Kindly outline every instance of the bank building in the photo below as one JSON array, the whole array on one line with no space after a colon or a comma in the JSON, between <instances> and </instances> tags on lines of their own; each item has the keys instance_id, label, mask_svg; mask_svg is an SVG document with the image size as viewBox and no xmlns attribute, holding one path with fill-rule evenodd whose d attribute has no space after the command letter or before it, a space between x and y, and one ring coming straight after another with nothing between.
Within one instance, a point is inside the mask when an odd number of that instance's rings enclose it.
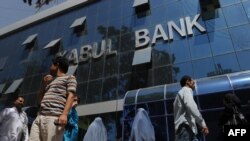
<instances>
[{"instance_id":1,"label":"bank building","mask_svg":"<svg viewBox=\"0 0 250 141\"><path fill-rule=\"evenodd\" d=\"M49 73L49 69L52 58L57 55L65 55L71 64L67 74L75 75L78 81L77 92L81 99L77 109L79 116L79 130L78 141L82 140L91 122L97 117L101 117L107 130L108 141L128 141L132 125L137 109L143 108L147 111L154 128L156 141L174 141L173 102L180 87L179 82L182 75L190 75L196 80L196 88L194 92L194 98L210 130L210 134L203 139L207 141L215 141L219 132L218 123L219 116L223 109L222 97L225 93L235 93L241 100L243 111L249 119L250 113L249 106L250 98L250 0L244 0L68 0L58 5L0 29L0 109L8 106L12 97L19 94L26 99L25 107L30 108L29 117L30 126L36 115L37 97L41 84L43 76Z\"/></svg>"}]
</instances>

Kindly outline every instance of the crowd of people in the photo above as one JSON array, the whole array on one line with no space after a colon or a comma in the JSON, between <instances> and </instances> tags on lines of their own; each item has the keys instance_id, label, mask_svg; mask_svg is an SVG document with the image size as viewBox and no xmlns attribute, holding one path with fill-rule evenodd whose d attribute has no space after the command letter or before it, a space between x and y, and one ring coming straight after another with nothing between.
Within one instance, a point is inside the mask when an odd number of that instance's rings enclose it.
<instances>
[{"instance_id":1,"label":"crowd of people","mask_svg":"<svg viewBox=\"0 0 250 141\"><path fill-rule=\"evenodd\" d=\"M2 110L0 114L0 141L76 141L78 136L78 115L76 109L75 109L81 99L76 94L77 81L73 75L66 75L69 64L65 57L60 56L53 59L50 68L50 73L43 78L43 84L38 101L40 106L38 114L32 125L30 132L28 130L28 119L26 114L22 109L25 99L21 96L16 97L13 103L13 107ZM198 141L197 134L199 129L205 136L209 134L209 130L205 121L201 114L193 97L193 91L195 88L195 81L189 76L184 75L180 81L181 88L176 96L173 105L174 114L175 136L175 141ZM225 108L218 124L220 126L223 134L225 124L226 125L248 124L240 109L240 99L234 94L230 93L225 95L223 101ZM143 138L147 138L146 141L155 141L153 126L148 122L143 122L150 119L144 109L139 109L133 124L130 140L134 140L138 141ZM105 128L100 117L97 117L90 126L83 140L84 141L107 141L106 129ZM236 113L241 113L243 117L240 122L240 123L233 118ZM139 133L138 126L145 128L145 130ZM201 127L197 128L197 125ZM151 131L148 133L145 131Z\"/></svg>"}]
</instances>

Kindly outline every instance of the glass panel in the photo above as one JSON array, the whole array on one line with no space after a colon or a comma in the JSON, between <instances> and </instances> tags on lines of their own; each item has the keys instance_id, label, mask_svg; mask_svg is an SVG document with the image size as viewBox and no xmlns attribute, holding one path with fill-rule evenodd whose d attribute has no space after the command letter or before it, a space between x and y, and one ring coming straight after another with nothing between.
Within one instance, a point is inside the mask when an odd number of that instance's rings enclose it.
<instances>
[{"instance_id":1,"label":"glass panel","mask_svg":"<svg viewBox=\"0 0 250 141\"><path fill-rule=\"evenodd\" d=\"M170 56L172 56L172 63L177 63L187 61L191 60L190 59L190 51L187 40L178 40L174 41L174 42L170 44L171 52L172 53L174 53Z\"/></svg>"},{"instance_id":2,"label":"glass panel","mask_svg":"<svg viewBox=\"0 0 250 141\"><path fill-rule=\"evenodd\" d=\"M208 32L214 31L220 29L226 28L227 26L225 18L221 9L217 9L213 12L215 12L215 18L209 19L211 20L207 20L205 21L206 25L206 28Z\"/></svg>"},{"instance_id":3,"label":"glass panel","mask_svg":"<svg viewBox=\"0 0 250 141\"><path fill-rule=\"evenodd\" d=\"M90 68L90 63L83 63L85 64L81 64L78 66L77 75L77 81L79 82L83 82L88 81L89 74Z\"/></svg>"},{"instance_id":4,"label":"glass panel","mask_svg":"<svg viewBox=\"0 0 250 141\"><path fill-rule=\"evenodd\" d=\"M232 28L229 29L230 35L231 33L231 38L232 38L235 49L238 50L249 49L250 47L250 25L243 25L245 26L240 26Z\"/></svg>"},{"instance_id":5,"label":"glass panel","mask_svg":"<svg viewBox=\"0 0 250 141\"><path fill-rule=\"evenodd\" d=\"M86 102L87 103L101 102L102 98L102 90L101 92L102 86L102 80L97 80L89 82L88 87L87 97Z\"/></svg>"},{"instance_id":6,"label":"glass panel","mask_svg":"<svg viewBox=\"0 0 250 141\"><path fill-rule=\"evenodd\" d=\"M130 91L131 89L131 75L129 72L128 74L122 75L119 76L118 89L118 98L123 98L129 89ZM134 100L133 101L134 103Z\"/></svg>"},{"instance_id":7,"label":"glass panel","mask_svg":"<svg viewBox=\"0 0 250 141\"><path fill-rule=\"evenodd\" d=\"M233 52L234 50L232 41L228 31L226 30L217 30L219 31L212 32L208 34L212 50L214 56L215 55L222 54L230 52Z\"/></svg>"},{"instance_id":8,"label":"glass panel","mask_svg":"<svg viewBox=\"0 0 250 141\"><path fill-rule=\"evenodd\" d=\"M241 2L239 1L241 0L219 0L221 5L221 7L223 7L237 3Z\"/></svg>"},{"instance_id":9,"label":"glass panel","mask_svg":"<svg viewBox=\"0 0 250 141\"><path fill-rule=\"evenodd\" d=\"M233 5L228 7L223 8L223 10L228 26L234 26L248 23L248 17L247 19L246 14L243 8L242 4L235 4L237 5Z\"/></svg>"},{"instance_id":10,"label":"glass panel","mask_svg":"<svg viewBox=\"0 0 250 141\"><path fill-rule=\"evenodd\" d=\"M105 79L103 83L102 96L102 101L113 100L117 99L117 77L113 77Z\"/></svg>"},{"instance_id":11,"label":"glass panel","mask_svg":"<svg viewBox=\"0 0 250 141\"><path fill-rule=\"evenodd\" d=\"M180 81L181 77L185 75L193 76L193 70L191 62L183 62L185 63L174 64L173 67L173 75L172 73L173 77L172 75L173 79L173 82L177 82Z\"/></svg>"},{"instance_id":12,"label":"glass panel","mask_svg":"<svg viewBox=\"0 0 250 141\"><path fill-rule=\"evenodd\" d=\"M210 94L200 95L197 96L199 101L199 105L202 110L210 109L211 110L213 108L222 108L223 106L223 98L225 94L229 93L233 93L233 90L226 90L222 92L220 91L217 92L216 90L214 91ZM209 87L210 89L212 88L210 87ZM211 101L212 99L212 103Z\"/></svg>"},{"instance_id":13,"label":"glass panel","mask_svg":"<svg viewBox=\"0 0 250 141\"><path fill-rule=\"evenodd\" d=\"M127 73L127 72L131 72L132 70L132 64L134 52L125 52L127 53L122 53L120 54L119 69L120 74Z\"/></svg>"},{"instance_id":14,"label":"glass panel","mask_svg":"<svg viewBox=\"0 0 250 141\"><path fill-rule=\"evenodd\" d=\"M130 135L133 122L133 120L126 120L124 121L123 134L123 141L129 141L129 139Z\"/></svg>"},{"instance_id":15,"label":"glass panel","mask_svg":"<svg viewBox=\"0 0 250 141\"><path fill-rule=\"evenodd\" d=\"M152 57L153 65L154 67L159 66L167 65L172 63L172 54L168 44L157 44L157 45L153 47L152 53Z\"/></svg>"},{"instance_id":16,"label":"glass panel","mask_svg":"<svg viewBox=\"0 0 250 141\"><path fill-rule=\"evenodd\" d=\"M250 50L245 50L243 51L237 52L237 55L239 63L241 70L249 70L250 69L250 65L249 61L250 57Z\"/></svg>"},{"instance_id":17,"label":"glass panel","mask_svg":"<svg viewBox=\"0 0 250 141\"><path fill-rule=\"evenodd\" d=\"M168 138L167 131L166 123L166 119L163 115L162 117L155 117L151 118L151 121L154 128L155 136L155 141L168 141L167 136Z\"/></svg>"},{"instance_id":18,"label":"glass panel","mask_svg":"<svg viewBox=\"0 0 250 141\"><path fill-rule=\"evenodd\" d=\"M233 87L236 91L236 89L240 89L249 88L250 86L250 82L249 84L250 80L250 72L248 71L246 72L242 72L237 74L229 75L229 78L231 82Z\"/></svg>"},{"instance_id":19,"label":"glass panel","mask_svg":"<svg viewBox=\"0 0 250 141\"><path fill-rule=\"evenodd\" d=\"M158 86L160 87L155 87L143 89L139 90L139 92L137 98L137 103L146 102L159 100L164 99L164 86Z\"/></svg>"},{"instance_id":20,"label":"glass panel","mask_svg":"<svg viewBox=\"0 0 250 141\"><path fill-rule=\"evenodd\" d=\"M197 94L201 95L202 94L211 94L217 92L221 92L225 91L232 90L232 88L230 82L227 77L227 76L223 75L225 76L213 77L199 80L198 79L196 83L197 85L197 89L196 87L197 93Z\"/></svg>"},{"instance_id":21,"label":"glass panel","mask_svg":"<svg viewBox=\"0 0 250 141\"><path fill-rule=\"evenodd\" d=\"M167 17L167 21L174 20L172 21L179 20L181 17L182 19L184 15L184 11L180 1L175 2L177 1L173 2L172 2L168 4L167 3L166 9Z\"/></svg>"},{"instance_id":22,"label":"glass panel","mask_svg":"<svg viewBox=\"0 0 250 141\"><path fill-rule=\"evenodd\" d=\"M172 64L171 66L167 66L156 68L155 68L153 72L154 74L153 73L154 77L154 85L159 85L168 84L173 82L173 73L175 68L173 68Z\"/></svg>"},{"instance_id":23,"label":"glass panel","mask_svg":"<svg viewBox=\"0 0 250 141\"><path fill-rule=\"evenodd\" d=\"M126 94L124 99L125 99L124 103L125 105L130 104L135 104L135 100L136 94L138 90L134 90L132 91L128 91Z\"/></svg>"},{"instance_id":24,"label":"glass panel","mask_svg":"<svg viewBox=\"0 0 250 141\"><path fill-rule=\"evenodd\" d=\"M135 105L127 105L129 106L124 106L123 115L124 119L131 119L135 117Z\"/></svg>"},{"instance_id":25,"label":"glass panel","mask_svg":"<svg viewBox=\"0 0 250 141\"><path fill-rule=\"evenodd\" d=\"M197 78L195 79L205 77L212 76L216 75L216 71L212 58L207 58L205 59L197 60L193 61L193 68L195 68L194 71L194 78Z\"/></svg>"},{"instance_id":26,"label":"glass panel","mask_svg":"<svg viewBox=\"0 0 250 141\"><path fill-rule=\"evenodd\" d=\"M250 1L245 1L247 2L243 2L243 5L247 15L247 16L250 21Z\"/></svg>"},{"instance_id":27,"label":"glass panel","mask_svg":"<svg viewBox=\"0 0 250 141\"><path fill-rule=\"evenodd\" d=\"M121 52L133 50L135 49L135 34L133 33L128 33L121 36L121 45L120 50Z\"/></svg>"},{"instance_id":28,"label":"glass panel","mask_svg":"<svg viewBox=\"0 0 250 141\"><path fill-rule=\"evenodd\" d=\"M195 37L189 38L188 42L189 41L191 55L192 59L202 58L211 56L211 51L209 43L208 37L205 33L205 35L193 36Z\"/></svg>"},{"instance_id":29,"label":"glass panel","mask_svg":"<svg viewBox=\"0 0 250 141\"><path fill-rule=\"evenodd\" d=\"M107 56L105 62L104 76L106 77L109 76L116 75L118 72L119 64L118 66L119 62L118 64L119 58L119 56L115 55L111 55L113 56Z\"/></svg>"},{"instance_id":30,"label":"glass panel","mask_svg":"<svg viewBox=\"0 0 250 141\"><path fill-rule=\"evenodd\" d=\"M78 104L82 105L80 104L85 104L86 102L87 96L86 98L87 94L87 87L88 83L81 83L77 85L77 91L76 92L77 94L80 98L80 103Z\"/></svg>"},{"instance_id":31,"label":"glass panel","mask_svg":"<svg viewBox=\"0 0 250 141\"><path fill-rule=\"evenodd\" d=\"M176 84L172 84L166 85L166 97L165 95L166 99L172 99L176 97L176 95L181 88L180 84L178 83L174 83Z\"/></svg>"},{"instance_id":32,"label":"glass panel","mask_svg":"<svg viewBox=\"0 0 250 141\"><path fill-rule=\"evenodd\" d=\"M136 105L136 109L142 108L146 110L147 111L148 111L149 116L164 115L165 113L165 109L162 107L166 107L164 105L164 101L158 101L156 102L145 103L139 104Z\"/></svg>"},{"instance_id":33,"label":"glass panel","mask_svg":"<svg viewBox=\"0 0 250 141\"><path fill-rule=\"evenodd\" d=\"M100 78L103 76L104 66L104 56L101 57L96 59L92 59L91 66L90 74L90 78L88 79L92 80Z\"/></svg>"},{"instance_id":34,"label":"glass panel","mask_svg":"<svg viewBox=\"0 0 250 141\"><path fill-rule=\"evenodd\" d=\"M231 53L233 54L229 54L218 56L217 55L214 59L216 65L215 66L217 72L215 73L219 75L221 74L224 74L240 71L239 65L237 61L237 59L235 53ZM231 63L228 63L229 62Z\"/></svg>"}]
</instances>

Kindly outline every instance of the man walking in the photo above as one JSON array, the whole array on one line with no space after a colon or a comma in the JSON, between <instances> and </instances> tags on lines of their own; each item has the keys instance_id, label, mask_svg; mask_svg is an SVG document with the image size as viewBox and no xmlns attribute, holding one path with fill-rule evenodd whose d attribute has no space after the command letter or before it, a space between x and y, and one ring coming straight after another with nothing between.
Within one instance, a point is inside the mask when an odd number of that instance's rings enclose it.
<instances>
[{"instance_id":1,"label":"man walking","mask_svg":"<svg viewBox=\"0 0 250 141\"><path fill-rule=\"evenodd\" d=\"M196 138L197 130L196 123L202 127L202 132L205 136L206 135L210 132L209 131L203 118L200 112L199 111L197 106L193 98L193 91L195 88L195 83L193 79L189 76L186 75L181 78L180 84L182 88L179 91L177 95L173 104L174 112L174 119L176 136L175 140L178 141L198 141L197 136Z\"/></svg>"},{"instance_id":2,"label":"man walking","mask_svg":"<svg viewBox=\"0 0 250 141\"><path fill-rule=\"evenodd\" d=\"M29 134L28 131L28 119L26 113L23 111L22 110L23 104L24 106L24 98L20 96L19 96L15 99L14 104L15 105L11 108L5 108L0 114L0 141L28 141Z\"/></svg>"},{"instance_id":3,"label":"man walking","mask_svg":"<svg viewBox=\"0 0 250 141\"><path fill-rule=\"evenodd\" d=\"M66 74L68 70L68 62L66 58L59 56L52 60L52 63L50 69L50 75L46 75L43 80L44 86L44 91L42 95L39 113L37 117L33 123L31 129L30 141L63 141L64 127L67 123L67 117L70 110L75 97L76 97L76 88L77 84L75 76L67 76Z\"/></svg>"}]
</instances>

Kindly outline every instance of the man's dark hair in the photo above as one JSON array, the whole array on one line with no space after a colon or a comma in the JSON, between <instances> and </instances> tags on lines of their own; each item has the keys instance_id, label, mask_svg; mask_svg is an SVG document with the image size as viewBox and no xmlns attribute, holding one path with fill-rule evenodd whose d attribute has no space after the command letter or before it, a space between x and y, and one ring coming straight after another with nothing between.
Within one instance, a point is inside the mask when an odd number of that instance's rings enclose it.
<instances>
[{"instance_id":1,"label":"man's dark hair","mask_svg":"<svg viewBox=\"0 0 250 141\"><path fill-rule=\"evenodd\" d=\"M185 75L181 78L180 83L181 87L184 87L185 86L187 81L189 80L193 80L192 79L190 76L186 75Z\"/></svg>"},{"instance_id":2,"label":"man's dark hair","mask_svg":"<svg viewBox=\"0 0 250 141\"><path fill-rule=\"evenodd\" d=\"M57 56L59 57L54 57L56 58L52 59L52 63L56 65L57 64L58 64L61 70L65 73L67 73L69 65L68 61L65 57L61 56Z\"/></svg>"}]
</instances>

